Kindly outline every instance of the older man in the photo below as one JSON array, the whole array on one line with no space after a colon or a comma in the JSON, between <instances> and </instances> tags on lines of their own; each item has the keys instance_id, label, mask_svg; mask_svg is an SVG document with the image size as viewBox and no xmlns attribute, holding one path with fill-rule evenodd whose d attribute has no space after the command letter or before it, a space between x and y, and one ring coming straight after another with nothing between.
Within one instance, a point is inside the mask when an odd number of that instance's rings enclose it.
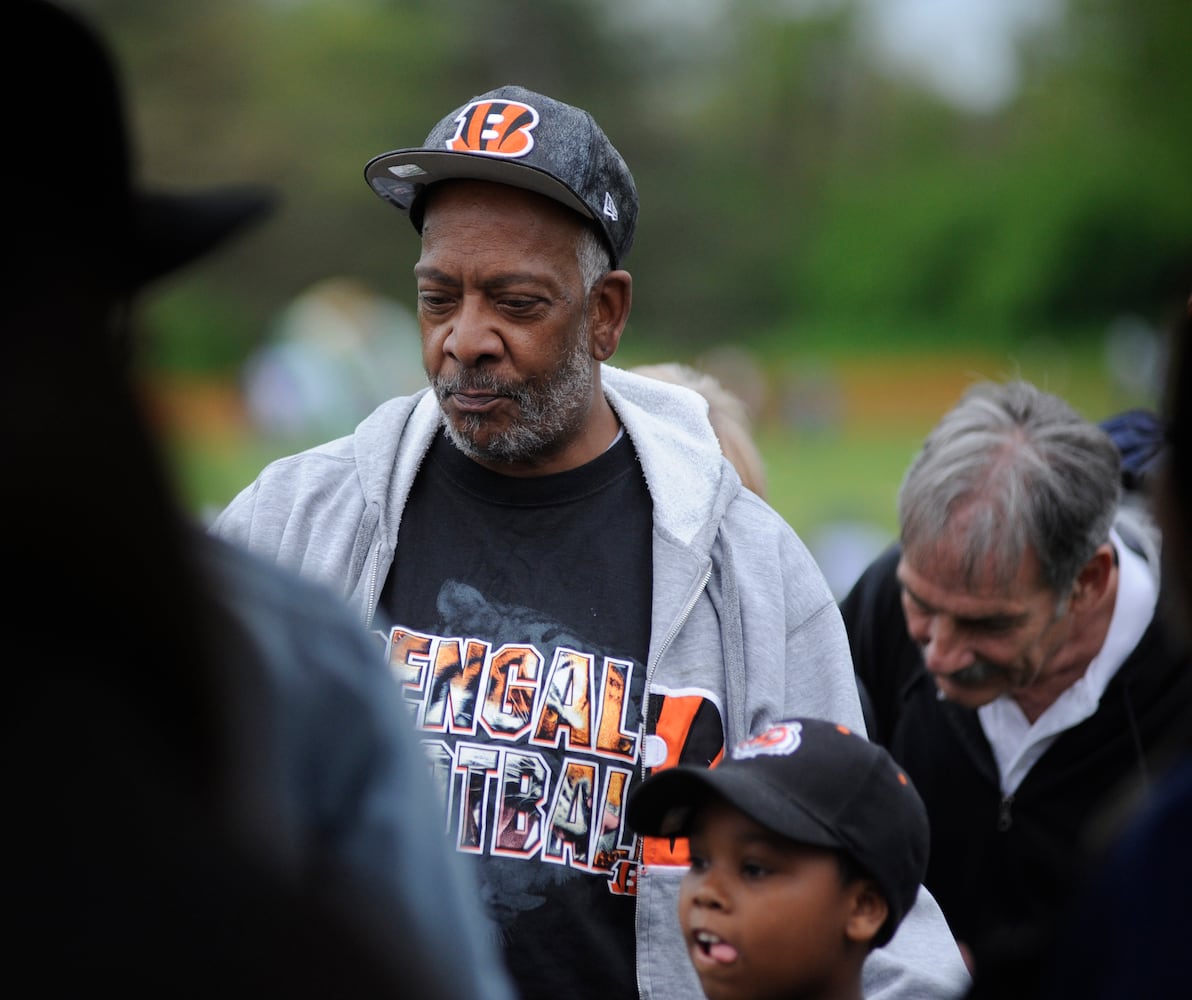
<instances>
[{"instance_id":1,"label":"older man","mask_svg":"<svg viewBox=\"0 0 1192 1000\"><path fill-rule=\"evenodd\" d=\"M1160 597L1157 536L1142 504L1122 502L1119 451L1103 429L1084 419L1060 398L1019 381L974 386L932 431L906 474L899 495L900 541L868 568L841 604L858 673L873 702L872 733L907 769L929 808L933 845L926 882L970 956L983 995L1029 996L1047 942L1081 872L1091 825L1127 783L1145 784L1187 716L1192 699L1192 669L1156 611ZM989 988L994 976L1005 977L1007 993Z\"/></svg>"},{"instance_id":2,"label":"older man","mask_svg":"<svg viewBox=\"0 0 1192 1000\"><path fill-rule=\"evenodd\" d=\"M789 715L810 715L863 725L847 640L829 588L801 540L771 508L745 488L721 450L698 393L609 366L630 312L633 279L622 266L634 238L639 203L632 175L618 152L588 112L515 85L468 100L437 123L422 146L381 154L365 167L372 190L409 216L422 239L415 273L427 390L383 404L348 437L272 464L220 516L214 530L332 586L354 604L364 625L381 631L444 794L447 836L476 863L488 910L499 923L506 961L524 998L693 997L700 991L680 935L676 907L685 858L666 841L639 841L625 824L623 807L630 787L652 770L682 762L712 763L727 745ZM925 893L896 939L866 964L871 997L953 997L968 982L960 954L933 900Z\"/></svg>"}]
</instances>

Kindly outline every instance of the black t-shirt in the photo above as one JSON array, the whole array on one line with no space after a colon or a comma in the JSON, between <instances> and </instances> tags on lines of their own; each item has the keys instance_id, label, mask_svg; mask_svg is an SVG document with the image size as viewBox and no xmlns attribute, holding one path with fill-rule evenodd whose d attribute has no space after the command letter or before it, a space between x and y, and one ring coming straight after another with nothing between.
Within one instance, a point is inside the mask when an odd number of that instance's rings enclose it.
<instances>
[{"instance_id":1,"label":"black t-shirt","mask_svg":"<svg viewBox=\"0 0 1192 1000\"><path fill-rule=\"evenodd\" d=\"M636 996L633 895L636 845L623 820L623 806L639 766L639 730L649 642L651 594L651 502L634 450L627 435L594 461L569 472L523 479L496 474L465 457L441 433L424 461L402 516L395 560L384 587L379 609L391 621L389 662L400 680L447 804L446 832L476 864L486 907L500 928L507 963L524 998Z\"/></svg>"}]
</instances>

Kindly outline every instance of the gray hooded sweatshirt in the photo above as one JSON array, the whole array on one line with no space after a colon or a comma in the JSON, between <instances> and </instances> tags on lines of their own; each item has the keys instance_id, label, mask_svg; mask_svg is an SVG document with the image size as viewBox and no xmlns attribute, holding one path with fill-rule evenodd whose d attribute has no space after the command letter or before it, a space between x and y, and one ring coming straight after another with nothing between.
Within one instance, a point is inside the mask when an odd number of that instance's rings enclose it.
<instances>
[{"instance_id":1,"label":"gray hooded sweatshirt","mask_svg":"<svg viewBox=\"0 0 1192 1000\"><path fill-rule=\"evenodd\" d=\"M727 746L785 717L806 716L825 718L865 731L847 638L836 602L822 573L796 532L765 502L745 488L723 453L707 417L707 402L693 391L606 365L600 370L605 395L635 447L653 504L653 592L646 696L695 690L719 706ZM272 463L215 520L212 531L333 588L355 608L363 627L372 628L382 588L398 546L404 505L421 463L443 420L437 399L426 389L382 404L349 435ZM923 887L893 940L866 959L864 989L869 1000L940 1000L962 996L970 984L960 954L934 898ZM646 865L636 875L637 976L642 1000L687 1000L702 994L679 929L676 911L682 867ZM656 735L643 734L643 767L667 756Z\"/></svg>"}]
</instances>

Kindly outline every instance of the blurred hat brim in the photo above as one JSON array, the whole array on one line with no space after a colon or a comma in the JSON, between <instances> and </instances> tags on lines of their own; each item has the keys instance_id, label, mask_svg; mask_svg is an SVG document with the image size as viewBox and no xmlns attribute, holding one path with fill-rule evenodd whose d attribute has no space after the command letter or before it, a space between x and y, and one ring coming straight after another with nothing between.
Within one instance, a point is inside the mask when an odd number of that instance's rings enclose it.
<instances>
[{"instance_id":1,"label":"blurred hat brim","mask_svg":"<svg viewBox=\"0 0 1192 1000\"><path fill-rule=\"evenodd\" d=\"M263 185L238 185L200 191L174 192L159 190L139 190L133 193L133 227L129 281L135 287L140 287L181 269L212 252L240 233L269 217L278 206L280 199L276 191Z\"/></svg>"}]
</instances>

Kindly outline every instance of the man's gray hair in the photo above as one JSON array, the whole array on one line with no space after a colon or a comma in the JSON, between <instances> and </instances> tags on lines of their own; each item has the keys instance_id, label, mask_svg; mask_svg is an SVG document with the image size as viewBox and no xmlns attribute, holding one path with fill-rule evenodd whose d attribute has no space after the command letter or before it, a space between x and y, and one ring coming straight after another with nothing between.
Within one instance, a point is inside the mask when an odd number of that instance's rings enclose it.
<instances>
[{"instance_id":1,"label":"man's gray hair","mask_svg":"<svg viewBox=\"0 0 1192 1000\"><path fill-rule=\"evenodd\" d=\"M1042 583L1062 598L1099 545L1106 541L1121 497L1120 454L1112 439L1099 426L1081 417L1067 402L1022 380L1001 384L986 382L972 386L929 434L902 481L898 499L901 541L904 551L926 550L945 537L963 550L965 579L971 586L982 573L992 570L996 582L1003 585L1014 577L1028 548L1034 548L1041 565ZM948 533L963 532L962 539Z\"/></svg>"},{"instance_id":2,"label":"man's gray hair","mask_svg":"<svg viewBox=\"0 0 1192 1000\"><path fill-rule=\"evenodd\" d=\"M585 294L591 291L600 278L610 269L610 254L602 239L593 227L585 226L577 243L577 258L584 286Z\"/></svg>"}]
</instances>

